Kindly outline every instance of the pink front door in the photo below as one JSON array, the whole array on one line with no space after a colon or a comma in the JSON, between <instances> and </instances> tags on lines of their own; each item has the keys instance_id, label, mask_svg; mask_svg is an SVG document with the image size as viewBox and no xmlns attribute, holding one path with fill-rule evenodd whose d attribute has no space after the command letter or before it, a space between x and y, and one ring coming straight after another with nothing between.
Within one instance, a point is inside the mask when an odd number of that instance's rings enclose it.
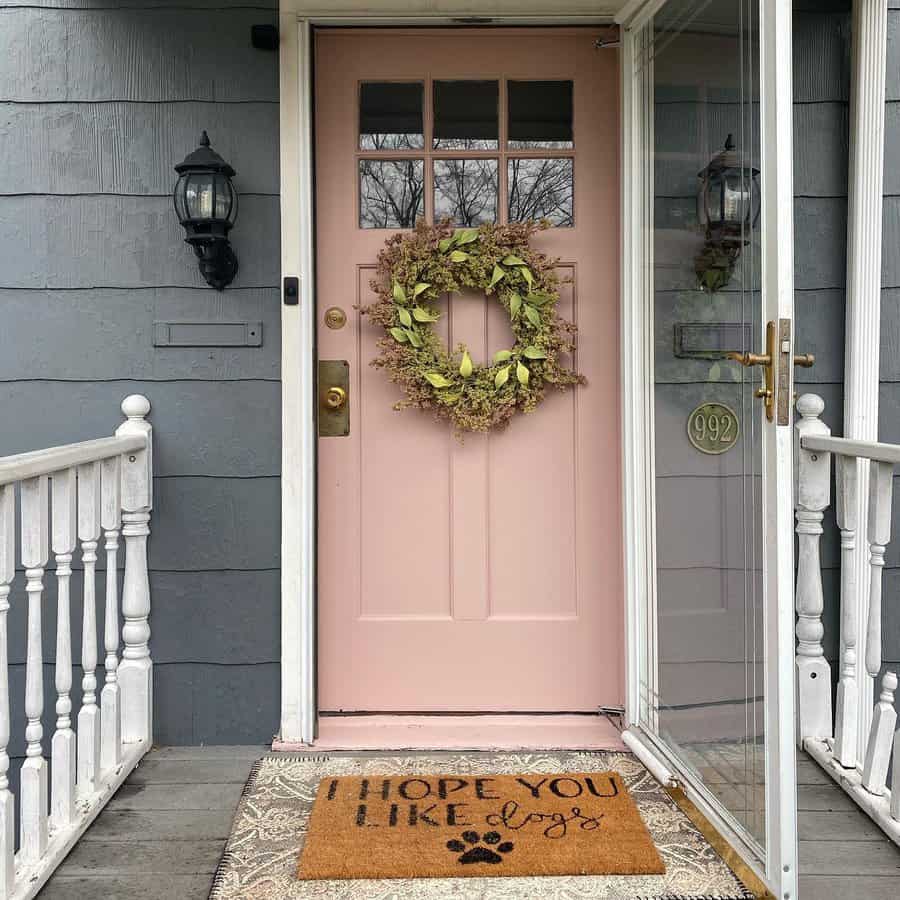
<instances>
[{"instance_id":1,"label":"pink front door","mask_svg":"<svg viewBox=\"0 0 900 900\"><path fill-rule=\"evenodd\" d=\"M350 434L319 439L318 554L319 706L322 711L587 711L623 701L624 653L620 487L618 269L618 94L616 54L594 48L597 33L588 29L322 29L316 36L315 100L318 350L320 360L347 360L350 373ZM449 427L416 410L393 411L399 390L371 365L380 331L353 308L370 302L374 264L386 238L423 216L430 222L448 216L463 226L548 216L557 225L536 239L573 282L564 286L559 312L579 325L576 365L590 383L567 393L551 393L532 415L518 414L504 433L455 439ZM463 340L482 362L510 343L509 325L499 305L480 296L450 296L440 326L451 345ZM326 327L325 311L336 305L348 314L344 328Z\"/></svg>"}]
</instances>

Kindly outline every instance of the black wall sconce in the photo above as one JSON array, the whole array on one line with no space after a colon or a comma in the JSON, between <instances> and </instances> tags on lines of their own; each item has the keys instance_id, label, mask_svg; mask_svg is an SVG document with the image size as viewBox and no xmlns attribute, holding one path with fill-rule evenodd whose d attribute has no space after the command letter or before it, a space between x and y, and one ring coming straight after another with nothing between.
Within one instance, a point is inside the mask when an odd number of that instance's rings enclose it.
<instances>
[{"instance_id":1,"label":"black wall sconce","mask_svg":"<svg viewBox=\"0 0 900 900\"><path fill-rule=\"evenodd\" d=\"M228 234L237 219L238 197L231 180L236 171L211 148L207 133L203 130L199 147L174 167L179 176L173 192L175 211L186 233L185 241L191 245L198 258L200 271L208 284L220 291L232 282L238 270L238 261L230 245Z\"/></svg>"},{"instance_id":2,"label":"black wall sconce","mask_svg":"<svg viewBox=\"0 0 900 900\"><path fill-rule=\"evenodd\" d=\"M760 211L759 169L744 164L735 148L733 137L730 133L723 148L698 175L697 211L699 224L705 231L705 244L695 260L695 269L701 289L713 292L723 289L730 281L743 247L747 244L751 229L757 222Z\"/></svg>"}]
</instances>

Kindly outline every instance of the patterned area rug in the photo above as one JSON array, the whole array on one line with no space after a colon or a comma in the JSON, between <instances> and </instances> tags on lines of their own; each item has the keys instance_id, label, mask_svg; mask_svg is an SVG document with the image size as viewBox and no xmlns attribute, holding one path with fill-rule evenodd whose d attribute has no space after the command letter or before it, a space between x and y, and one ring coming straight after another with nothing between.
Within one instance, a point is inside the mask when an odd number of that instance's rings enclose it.
<instances>
[{"instance_id":1,"label":"patterned area rug","mask_svg":"<svg viewBox=\"0 0 900 900\"><path fill-rule=\"evenodd\" d=\"M749 900L753 897L646 769L631 754L615 752L539 752L522 753L373 756L291 756L273 753L256 763L236 812L232 830L210 894L210 900L378 900L533 900L594 900L601 897L622 900ZM432 775L450 771L464 776L599 771L619 772L633 797L667 869L665 875L515 877L297 881L298 848L302 845L320 780L328 776L369 776Z\"/></svg>"}]
</instances>

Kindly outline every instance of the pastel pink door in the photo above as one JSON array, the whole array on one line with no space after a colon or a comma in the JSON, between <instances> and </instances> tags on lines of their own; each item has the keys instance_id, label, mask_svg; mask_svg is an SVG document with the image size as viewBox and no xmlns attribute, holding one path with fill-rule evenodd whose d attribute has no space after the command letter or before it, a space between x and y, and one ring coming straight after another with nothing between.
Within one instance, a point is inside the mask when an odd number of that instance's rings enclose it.
<instances>
[{"instance_id":1,"label":"pastel pink door","mask_svg":"<svg viewBox=\"0 0 900 900\"><path fill-rule=\"evenodd\" d=\"M316 36L315 104L318 358L348 361L350 374L350 434L319 439L318 626L320 711L441 711L588 711L623 701L624 654L620 488L618 275L618 94L616 54L593 46L598 34L588 29L320 30ZM354 309L369 302L376 258L386 239L422 216L430 223L447 215L462 225L546 216L557 224L536 240L572 282L564 286L559 312L579 325L576 365L590 383L567 393L551 393L533 414L517 415L506 432L455 439L448 426L417 410L393 411L399 390L371 365L380 333ZM450 343L466 342L479 362L511 343L509 324L499 305L476 295L450 296L438 327ZM335 305L348 313L344 328L326 326L325 311Z\"/></svg>"}]
</instances>

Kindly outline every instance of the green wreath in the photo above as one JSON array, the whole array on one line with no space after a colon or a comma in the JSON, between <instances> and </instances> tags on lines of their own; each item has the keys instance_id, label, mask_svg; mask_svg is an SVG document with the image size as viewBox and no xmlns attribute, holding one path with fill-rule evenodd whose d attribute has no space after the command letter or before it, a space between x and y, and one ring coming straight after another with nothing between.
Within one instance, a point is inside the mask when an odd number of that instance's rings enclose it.
<instances>
[{"instance_id":1,"label":"green wreath","mask_svg":"<svg viewBox=\"0 0 900 900\"><path fill-rule=\"evenodd\" d=\"M558 262L531 247L532 234L549 227L549 222L490 225L455 231L447 222L430 227L420 222L412 233L400 233L390 238L378 256L377 277L370 283L379 300L360 311L388 331L378 343L380 354L371 364L386 371L390 379L402 387L406 396L394 409L411 407L432 410L438 418L449 419L458 431L484 432L505 427L516 411L531 412L543 398L548 384L562 390L586 380L560 360L574 349L575 325L558 317L559 282L555 269ZM463 343L452 352L430 326L441 317L435 305L442 295L467 288L495 296L509 315L515 342L511 348L497 350L490 365L476 365Z\"/></svg>"}]
</instances>

